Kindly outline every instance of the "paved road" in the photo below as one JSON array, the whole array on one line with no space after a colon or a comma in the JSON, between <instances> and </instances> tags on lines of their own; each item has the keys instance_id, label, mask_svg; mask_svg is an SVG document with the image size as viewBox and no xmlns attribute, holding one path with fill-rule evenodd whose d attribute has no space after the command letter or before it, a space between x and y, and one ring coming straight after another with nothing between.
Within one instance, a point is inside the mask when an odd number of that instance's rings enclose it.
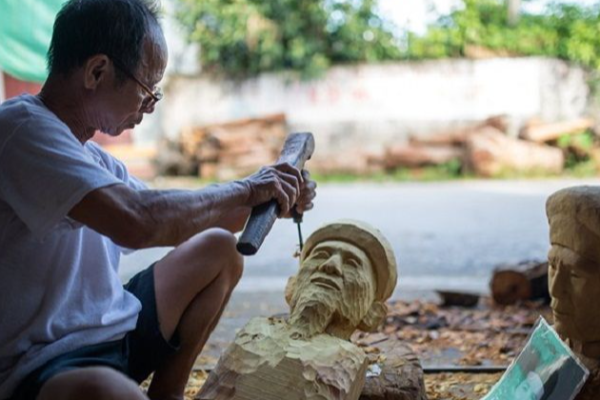
<instances>
[{"instance_id":1,"label":"paved road","mask_svg":"<svg viewBox=\"0 0 600 400\"><path fill-rule=\"evenodd\" d=\"M403 291L461 288L485 292L491 270L499 263L545 258L548 250L548 235L544 204L548 195L561 188L579 184L599 184L600 180L590 181L562 181L474 181L437 183L325 185L319 189L315 210L305 216L303 227L305 236L323 223L341 218L353 218L366 221L381 229L393 246L398 260L400 279L396 296L403 297ZM281 292L286 280L297 269L297 261L292 257L297 245L296 227L290 221L278 221L257 256L247 258L245 272L238 291L246 293ZM157 258L165 254L169 249L152 249L124 257L122 264L122 274L125 279Z\"/></svg>"},{"instance_id":2,"label":"paved road","mask_svg":"<svg viewBox=\"0 0 600 400\"><path fill-rule=\"evenodd\" d=\"M486 293L491 271L498 263L510 263L530 259L545 259L548 249L548 231L544 207L547 196L560 188L582 184L600 184L600 180L576 181L472 181L441 183L327 185L319 188L315 209L304 217L303 229L306 236L321 224L341 218L353 218L363 220L381 229L393 246L399 263L399 282L394 298L434 297L433 289L457 289ZM211 339L207 354L216 357L222 346L232 339L236 328L243 326L250 316L287 312L283 299L283 290L286 280L297 269L297 260L292 257L297 245L296 227L291 221L278 221L257 256L247 258L244 276L234 294L224 318ZM154 249L123 257L122 274L124 280L166 253L170 249Z\"/></svg>"}]
</instances>

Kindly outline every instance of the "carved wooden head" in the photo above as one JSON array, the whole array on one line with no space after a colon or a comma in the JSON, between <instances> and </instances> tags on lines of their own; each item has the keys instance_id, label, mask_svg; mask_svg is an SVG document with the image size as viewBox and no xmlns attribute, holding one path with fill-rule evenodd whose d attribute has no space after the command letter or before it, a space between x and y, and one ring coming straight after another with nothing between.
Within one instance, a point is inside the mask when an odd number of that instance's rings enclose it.
<instances>
[{"instance_id":1,"label":"carved wooden head","mask_svg":"<svg viewBox=\"0 0 600 400\"><path fill-rule=\"evenodd\" d=\"M552 195L547 201L546 208L550 229L551 249L549 253L549 289L552 300L551 304L554 316L556 330L564 337L581 342L600 342L600 308L596 304L600 298L600 187L590 187L582 186L562 190Z\"/></svg>"},{"instance_id":2,"label":"carved wooden head","mask_svg":"<svg viewBox=\"0 0 600 400\"><path fill-rule=\"evenodd\" d=\"M301 324L305 325L310 335L326 332L347 339L357 328L368 331L377 328L387 313L385 302L391 295L397 283L397 268L395 259L390 245L380 232L367 224L357 221L343 220L320 227L308 238L301 256L300 269L297 275L291 278L286 289L286 299L291 308L290 323L297 325Z\"/></svg>"}]
</instances>

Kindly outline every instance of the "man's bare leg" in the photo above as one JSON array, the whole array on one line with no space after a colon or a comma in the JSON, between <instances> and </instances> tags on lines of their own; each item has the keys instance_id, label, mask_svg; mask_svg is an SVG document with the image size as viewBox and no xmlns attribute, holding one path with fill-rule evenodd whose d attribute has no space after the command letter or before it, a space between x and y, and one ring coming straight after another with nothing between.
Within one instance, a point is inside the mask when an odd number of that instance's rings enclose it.
<instances>
[{"instance_id":1,"label":"man's bare leg","mask_svg":"<svg viewBox=\"0 0 600 400\"><path fill-rule=\"evenodd\" d=\"M148 398L142 391L136 383L125 375L113 369L106 367L86 367L60 373L49 379L43 386L36 400L115 400L119 399L136 400L148 400Z\"/></svg>"},{"instance_id":2,"label":"man's bare leg","mask_svg":"<svg viewBox=\"0 0 600 400\"><path fill-rule=\"evenodd\" d=\"M157 308L161 331L165 338L171 338L176 330L181 344L179 351L167 359L164 365L155 372L148 394L151 399L162 400L183 399L183 393L195 360L207 341L210 334L217 324L234 288L241 277L243 269L243 259L236 250L236 238L229 232L222 229L211 229L195 236L178 247L157 263L154 270Z\"/></svg>"}]
</instances>

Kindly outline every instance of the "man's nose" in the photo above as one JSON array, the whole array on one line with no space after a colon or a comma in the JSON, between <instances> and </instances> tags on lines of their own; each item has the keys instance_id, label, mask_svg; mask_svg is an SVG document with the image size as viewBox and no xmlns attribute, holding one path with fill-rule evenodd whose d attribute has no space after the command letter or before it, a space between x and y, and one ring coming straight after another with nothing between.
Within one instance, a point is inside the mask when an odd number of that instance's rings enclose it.
<instances>
[{"instance_id":1,"label":"man's nose","mask_svg":"<svg viewBox=\"0 0 600 400\"><path fill-rule=\"evenodd\" d=\"M332 275L342 276L342 259L341 255L337 254L332 254L326 261L319 265L318 271L323 272L327 274Z\"/></svg>"},{"instance_id":2,"label":"man's nose","mask_svg":"<svg viewBox=\"0 0 600 400\"><path fill-rule=\"evenodd\" d=\"M153 104L148 104L146 105L142 103L142 104L140 107L140 112L141 112L145 114L151 114L154 112L155 108L155 103Z\"/></svg>"}]
</instances>

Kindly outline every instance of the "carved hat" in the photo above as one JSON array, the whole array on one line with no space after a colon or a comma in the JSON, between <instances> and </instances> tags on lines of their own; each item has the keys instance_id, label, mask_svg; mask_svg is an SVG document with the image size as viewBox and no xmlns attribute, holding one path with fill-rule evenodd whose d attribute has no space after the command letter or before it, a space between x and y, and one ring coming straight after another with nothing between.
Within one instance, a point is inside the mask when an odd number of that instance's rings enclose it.
<instances>
[{"instance_id":1,"label":"carved hat","mask_svg":"<svg viewBox=\"0 0 600 400\"><path fill-rule=\"evenodd\" d=\"M550 229L550 240L552 245L558 245L569 248L583 257L600 263L600 247L597 242L600 237L600 186L579 186L560 190L548 198L546 208Z\"/></svg>"},{"instance_id":2,"label":"carved hat","mask_svg":"<svg viewBox=\"0 0 600 400\"><path fill-rule=\"evenodd\" d=\"M379 230L364 222L353 220L340 220L322 226L312 233L305 243L301 256L301 265L304 260L311 252L314 247L318 244L325 241L341 241L349 243L361 249L367 256L371 262L372 268L376 277L377 286L375 296L378 301L386 301L392 294L395 288L397 281L397 263L391 245Z\"/></svg>"}]
</instances>

